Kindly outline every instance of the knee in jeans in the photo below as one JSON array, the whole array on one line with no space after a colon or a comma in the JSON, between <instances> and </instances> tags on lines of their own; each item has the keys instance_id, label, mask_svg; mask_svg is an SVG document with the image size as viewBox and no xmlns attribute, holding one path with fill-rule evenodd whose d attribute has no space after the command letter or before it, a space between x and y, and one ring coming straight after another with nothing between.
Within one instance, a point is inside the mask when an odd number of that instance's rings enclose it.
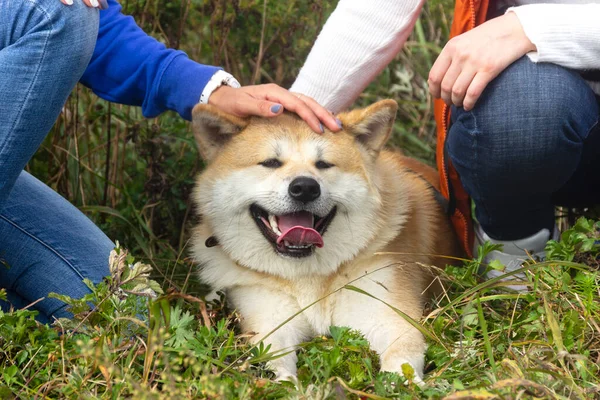
<instances>
[{"instance_id":1,"label":"knee in jeans","mask_svg":"<svg viewBox=\"0 0 600 400\"><path fill-rule=\"evenodd\" d=\"M551 64L535 64L525 57L514 63L488 85L473 110L468 112L456 107L452 108L452 124L447 141L448 150L453 163L471 165L475 158L482 162L501 165L507 162L522 167L561 160L565 162L577 158L584 140L598 120L598 106L594 93L585 81L577 74L564 68Z\"/></svg>"},{"instance_id":2,"label":"knee in jeans","mask_svg":"<svg viewBox=\"0 0 600 400\"><path fill-rule=\"evenodd\" d=\"M95 48L99 24L99 13L97 9L89 8L81 1L74 1L73 6L65 6L58 0L54 2L43 2L37 1L37 7L42 9L48 21L47 28L50 31L48 39L51 44L52 51L58 62L62 61L69 64L69 70L74 71L83 72L87 66Z\"/></svg>"},{"instance_id":3,"label":"knee in jeans","mask_svg":"<svg viewBox=\"0 0 600 400\"><path fill-rule=\"evenodd\" d=\"M482 94L478 106L473 110L476 119L486 126L480 127L481 132L503 136L526 129L530 131L534 129L553 133L565 135L568 140L579 143L584 140L588 132L598 119L598 107L594 93L586 82L578 74L563 67L549 63L533 63L525 56L511 65L489 84ZM520 138L526 139L525 135Z\"/></svg>"}]
</instances>

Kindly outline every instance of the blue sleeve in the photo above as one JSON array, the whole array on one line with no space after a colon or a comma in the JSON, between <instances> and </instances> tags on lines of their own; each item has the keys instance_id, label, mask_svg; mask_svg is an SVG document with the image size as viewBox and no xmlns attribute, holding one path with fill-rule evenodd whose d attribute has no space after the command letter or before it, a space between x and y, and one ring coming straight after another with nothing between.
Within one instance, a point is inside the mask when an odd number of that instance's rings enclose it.
<instances>
[{"instance_id":1,"label":"blue sleeve","mask_svg":"<svg viewBox=\"0 0 600 400\"><path fill-rule=\"evenodd\" d=\"M215 72L221 68L199 64L189 59L184 52L166 48L163 44L143 32L136 24L132 17L123 15L119 3L115 0L108 0L109 8L100 12L100 24L98 38L93 56L81 80L83 84L89 87L101 98L118 103L141 106L144 117L154 117L166 110L174 110L184 118L190 120L192 108L198 103L202 90Z\"/></svg>"}]
</instances>

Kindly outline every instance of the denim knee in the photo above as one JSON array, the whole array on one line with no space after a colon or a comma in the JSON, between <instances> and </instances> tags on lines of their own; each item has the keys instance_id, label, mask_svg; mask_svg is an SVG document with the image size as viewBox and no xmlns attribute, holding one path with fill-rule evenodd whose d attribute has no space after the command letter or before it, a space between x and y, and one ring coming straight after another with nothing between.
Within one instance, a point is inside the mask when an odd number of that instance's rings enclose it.
<instances>
[{"instance_id":1,"label":"denim knee","mask_svg":"<svg viewBox=\"0 0 600 400\"><path fill-rule=\"evenodd\" d=\"M530 191L550 193L559 189L577 168L584 140L598 121L598 105L593 91L578 74L556 65L545 63L536 64L524 57L509 67L488 85L473 110L468 112L456 107L452 107L452 123L446 144L450 158L460 175L467 190L475 191L492 183L502 188L529 187Z\"/></svg>"},{"instance_id":2,"label":"denim knee","mask_svg":"<svg viewBox=\"0 0 600 400\"><path fill-rule=\"evenodd\" d=\"M48 20L51 29L49 37L50 46L60 54L52 54L58 61L62 54L72 63L65 72L75 74L79 78L85 70L93 54L98 33L99 23L99 13L97 9L89 8L81 1L74 1L72 6L66 6L58 1L28 0L34 2L37 8L42 10Z\"/></svg>"},{"instance_id":3,"label":"denim knee","mask_svg":"<svg viewBox=\"0 0 600 400\"><path fill-rule=\"evenodd\" d=\"M83 74L89 63L95 48L98 35L99 13L97 9L89 8L81 1L74 1L72 6L65 7L61 2L55 2L58 9L52 14L54 28L57 29L55 39L63 42L69 46L64 50L71 55L73 51L80 56L77 59L77 63L71 67L73 72L79 77Z\"/></svg>"}]
</instances>

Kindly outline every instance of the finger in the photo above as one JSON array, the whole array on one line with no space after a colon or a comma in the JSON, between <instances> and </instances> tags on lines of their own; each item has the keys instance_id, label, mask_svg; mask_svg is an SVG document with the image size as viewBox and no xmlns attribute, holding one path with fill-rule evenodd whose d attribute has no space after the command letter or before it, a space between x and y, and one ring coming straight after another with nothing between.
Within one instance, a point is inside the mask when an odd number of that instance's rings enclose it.
<instances>
[{"instance_id":1,"label":"finger","mask_svg":"<svg viewBox=\"0 0 600 400\"><path fill-rule=\"evenodd\" d=\"M463 101L463 107L467 112L473 109L477 101L483 92L488 83L494 78L494 75L487 73L480 72L475 75L467 90L465 97Z\"/></svg>"},{"instance_id":2,"label":"finger","mask_svg":"<svg viewBox=\"0 0 600 400\"><path fill-rule=\"evenodd\" d=\"M73 5L73 0L60 0L62 4L69 5L67 6Z\"/></svg>"},{"instance_id":3,"label":"finger","mask_svg":"<svg viewBox=\"0 0 600 400\"><path fill-rule=\"evenodd\" d=\"M451 91L451 102L456 106L462 106L467 91L476 73L475 70L465 67L461 72L454 84Z\"/></svg>"},{"instance_id":4,"label":"finger","mask_svg":"<svg viewBox=\"0 0 600 400\"><path fill-rule=\"evenodd\" d=\"M463 107L465 111L469 111L473 109L477 101L490 81L496 76L488 73L484 73L480 72L475 75L470 84L466 92L465 97L463 101Z\"/></svg>"},{"instance_id":5,"label":"finger","mask_svg":"<svg viewBox=\"0 0 600 400\"><path fill-rule=\"evenodd\" d=\"M441 84L446 73L452 62L452 59L450 54L450 50L447 48L450 43L448 43L444 48L434 63L430 71L428 81L429 91L431 95L435 98L440 98L441 94Z\"/></svg>"},{"instance_id":6,"label":"finger","mask_svg":"<svg viewBox=\"0 0 600 400\"><path fill-rule=\"evenodd\" d=\"M297 97L305 103L313 112L326 127L333 132L341 131L342 127L342 123L339 119L334 116L333 112L321 106L317 101L312 98L308 96L301 95Z\"/></svg>"},{"instance_id":7,"label":"finger","mask_svg":"<svg viewBox=\"0 0 600 400\"><path fill-rule=\"evenodd\" d=\"M84 4L85 4L89 7L95 8L99 7L99 5L98 0L83 0Z\"/></svg>"},{"instance_id":8,"label":"finger","mask_svg":"<svg viewBox=\"0 0 600 400\"><path fill-rule=\"evenodd\" d=\"M251 115L266 117L272 117L281 114L284 110L282 105L271 101L254 98L254 97L246 93L240 93L240 97L237 99L234 112L233 113L241 117L253 116Z\"/></svg>"},{"instance_id":9,"label":"finger","mask_svg":"<svg viewBox=\"0 0 600 400\"><path fill-rule=\"evenodd\" d=\"M270 101L277 102L283 105L284 108L295 113L301 117L315 132L320 133L324 132L323 126L317 116L307 104L303 101L301 99L304 95L294 94L285 89L273 84L274 85L261 85L250 87L248 88L253 96L259 98L264 98Z\"/></svg>"},{"instance_id":10,"label":"finger","mask_svg":"<svg viewBox=\"0 0 600 400\"><path fill-rule=\"evenodd\" d=\"M294 94L284 89L285 92L269 94L268 97L273 100L272 96L276 95L276 97L286 109L295 113L299 116L317 133L324 133L324 128L319 117L305 101L306 96L299 94ZM334 123L334 128L336 131L340 129L335 122L335 119L325 111L325 114L321 114L322 116L326 115L328 119L333 119Z\"/></svg>"},{"instance_id":11,"label":"finger","mask_svg":"<svg viewBox=\"0 0 600 400\"><path fill-rule=\"evenodd\" d=\"M444 102L449 105L453 103L451 97L453 88L457 78L458 78L462 71L462 66L457 62L453 62L450 66L446 72L440 85L441 89L441 93L440 95Z\"/></svg>"}]
</instances>

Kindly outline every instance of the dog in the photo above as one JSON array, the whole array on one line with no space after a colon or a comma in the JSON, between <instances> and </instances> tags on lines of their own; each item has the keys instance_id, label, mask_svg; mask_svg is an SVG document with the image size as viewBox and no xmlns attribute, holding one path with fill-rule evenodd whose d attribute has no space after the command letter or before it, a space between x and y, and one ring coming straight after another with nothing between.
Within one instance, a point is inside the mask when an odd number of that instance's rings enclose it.
<instances>
[{"instance_id":1,"label":"dog","mask_svg":"<svg viewBox=\"0 0 600 400\"><path fill-rule=\"evenodd\" d=\"M297 357L294 350L300 343L318 335L328 335L330 326L346 326L361 332L380 356L382 370L402 373L402 365L408 363L414 369L416 381L422 379L426 346L423 334L395 309L416 320L422 317L427 290L434 277L429 266L444 267L448 260L441 256L459 256L457 240L442 206L436 199L438 176L436 170L396 152L383 149L393 129L397 107L394 100L383 100L368 107L340 114L343 131L316 134L296 115L288 113L275 117L242 119L222 112L209 105L197 105L193 111L193 130L200 154L208 164L197 180L193 198L201 219L191 235L192 254L197 263L201 280L216 289L226 291L228 300L239 313L243 332L252 334L252 343L262 342L285 355L269 362L278 379L294 379Z\"/></svg>"}]
</instances>

